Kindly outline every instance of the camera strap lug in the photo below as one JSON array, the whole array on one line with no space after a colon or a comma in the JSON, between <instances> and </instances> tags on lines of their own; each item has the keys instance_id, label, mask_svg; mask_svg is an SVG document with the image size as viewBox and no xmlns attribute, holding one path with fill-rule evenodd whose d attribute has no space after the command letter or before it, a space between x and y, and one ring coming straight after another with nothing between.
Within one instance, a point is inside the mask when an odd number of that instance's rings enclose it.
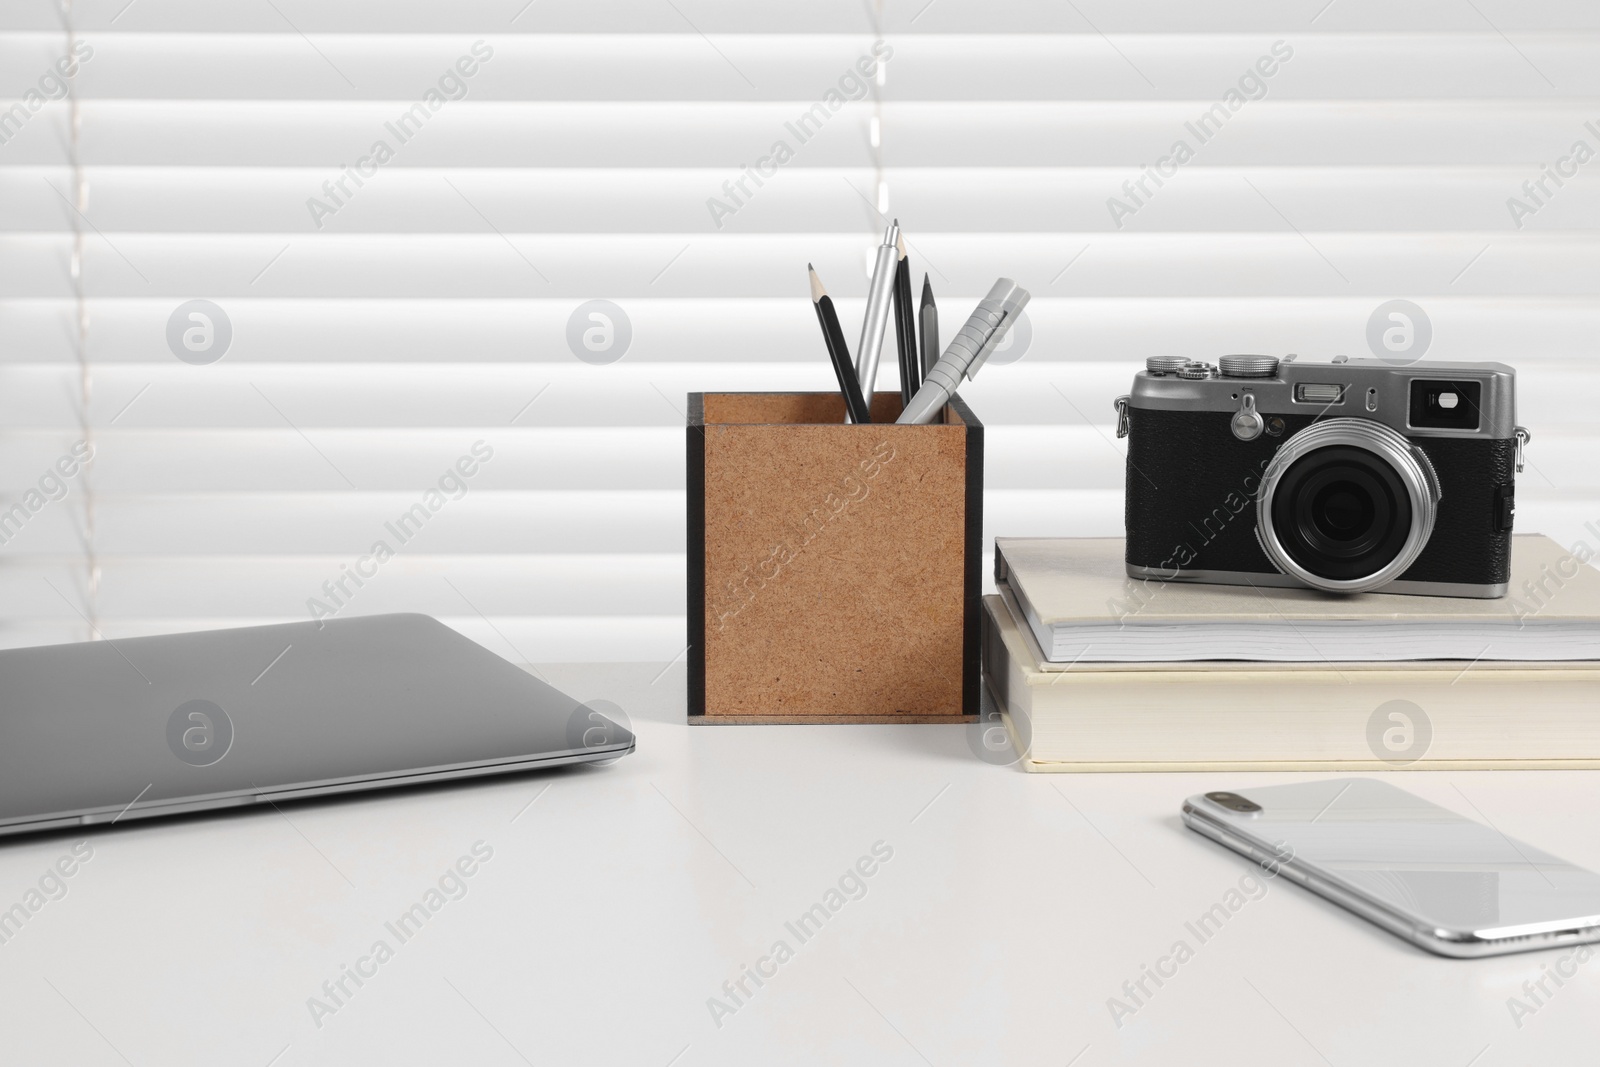
<instances>
[{"instance_id":1,"label":"camera strap lug","mask_svg":"<svg viewBox=\"0 0 1600 1067\"><path fill-rule=\"evenodd\" d=\"M1131 397L1127 395L1123 395L1116 398L1112 404L1117 414L1116 438L1126 438L1130 431L1129 410L1129 404Z\"/></svg>"},{"instance_id":2,"label":"camera strap lug","mask_svg":"<svg viewBox=\"0 0 1600 1067\"><path fill-rule=\"evenodd\" d=\"M1523 473L1525 466L1525 446L1532 441L1531 432L1522 426L1516 426L1513 431L1516 440L1515 457L1515 469L1516 473Z\"/></svg>"}]
</instances>

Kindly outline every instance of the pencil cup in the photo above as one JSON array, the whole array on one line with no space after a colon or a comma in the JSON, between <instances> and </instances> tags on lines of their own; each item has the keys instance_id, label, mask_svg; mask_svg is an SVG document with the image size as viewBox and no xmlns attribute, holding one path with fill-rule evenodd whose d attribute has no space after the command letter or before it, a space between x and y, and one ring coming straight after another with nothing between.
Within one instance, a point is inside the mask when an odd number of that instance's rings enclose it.
<instances>
[{"instance_id":1,"label":"pencil cup","mask_svg":"<svg viewBox=\"0 0 1600 1067\"><path fill-rule=\"evenodd\" d=\"M836 393L690 393L687 435L688 530L689 716L690 723L967 722L978 716L981 522L983 451L982 425L958 397L952 400L933 423L899 426L900 395L880 392L872 398L872 424L846 425L843 399Z\"/></svg>"}]
</instances>

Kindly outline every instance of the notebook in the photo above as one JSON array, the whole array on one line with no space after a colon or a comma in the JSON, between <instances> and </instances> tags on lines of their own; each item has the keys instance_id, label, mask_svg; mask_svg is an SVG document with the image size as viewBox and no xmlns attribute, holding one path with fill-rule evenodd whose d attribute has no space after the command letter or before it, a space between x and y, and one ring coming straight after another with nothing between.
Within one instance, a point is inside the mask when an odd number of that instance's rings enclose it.
<instances>
[{"instance_id":1,"label":"notebook","mask_svg":"<svg viewBox=\"0 0 1600 1067\"><path fill-rule=\"evenodd\" d=\"M1124 546L1121 538L996 538L995 574L998 591L1010 597L1049 662L1170 662L1228 660L1275 662L1329 662L1429 660L1550 662L1600 660L1600 573L1586 562L1590 554L1582 545L1573 553L1541 534L1513 537L1510 595L1494 600L1373 593L1337 595L1309 589L1217 585L1128 578L1124 568Z\"/></svg>"}]
</instances>

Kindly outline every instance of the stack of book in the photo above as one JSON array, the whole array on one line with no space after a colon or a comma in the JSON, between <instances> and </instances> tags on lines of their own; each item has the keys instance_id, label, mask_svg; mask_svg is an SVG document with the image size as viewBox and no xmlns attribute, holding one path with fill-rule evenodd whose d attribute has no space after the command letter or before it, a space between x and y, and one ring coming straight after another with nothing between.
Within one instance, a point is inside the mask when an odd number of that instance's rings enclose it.
<instances>
[{"instance_id":1,"label":"stack of book","mask_svg":"<svg viewBox=\"0 0 1600 1067\"><path fill-rule=\"evenodd\" d=\"M1341 597L1309 589L1191 584L1127 578L1121 539L996 539L997 595L985 597L983 653L984 678L1027 769L1036 771L1600 768L1600 574L1587 564L1588 551L1568 552L1542 535L1514 537L1510 591L1501 599L1481 600L1372 593Z\"/></svg>"}]
</instances>

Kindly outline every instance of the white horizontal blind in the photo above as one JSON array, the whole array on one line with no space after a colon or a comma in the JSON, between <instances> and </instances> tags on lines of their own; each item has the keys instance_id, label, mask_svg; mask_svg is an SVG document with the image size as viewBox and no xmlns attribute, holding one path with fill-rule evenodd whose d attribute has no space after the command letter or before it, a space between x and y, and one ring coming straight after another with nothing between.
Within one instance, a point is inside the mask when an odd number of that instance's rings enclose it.
<instances>
[{"instance_id":1,"label":"white horizontal blind","mask_svg":"<svg viewBox=\"0 0 1600 1067\"><path fill-rule=\"evenodd\" d=\"M1385 300L1412 299L1432 322L1431 357L1508 360L1521 370L1520 418L1536 435L1519 494L1519 527L1600 545L1596 439L1600 162L1574 161L1578 141L1600 151L1600 8L1575 2L1049 3L1018 0L770 5L699 0L217 3L212 0L10 0L0 12L0 505L0 645L310 618L314 612L428 611L514 659L674 658L684 649L683 405L686 391L831 387L802 272L815 262L853 334L883 213L900 218L951 330L1000 273L1032 290L1029 346L964 391L989 430L985 534L1120 534L1122 465L1109 405L1148 354L1366 352L1368 318ZM217 307L231 337L217 362L183 362L168 337L175 313L195 299ZM619 359L583 348L580 305L599 298L620 307L632 335Z\"/></svg>"}]
</instances>

